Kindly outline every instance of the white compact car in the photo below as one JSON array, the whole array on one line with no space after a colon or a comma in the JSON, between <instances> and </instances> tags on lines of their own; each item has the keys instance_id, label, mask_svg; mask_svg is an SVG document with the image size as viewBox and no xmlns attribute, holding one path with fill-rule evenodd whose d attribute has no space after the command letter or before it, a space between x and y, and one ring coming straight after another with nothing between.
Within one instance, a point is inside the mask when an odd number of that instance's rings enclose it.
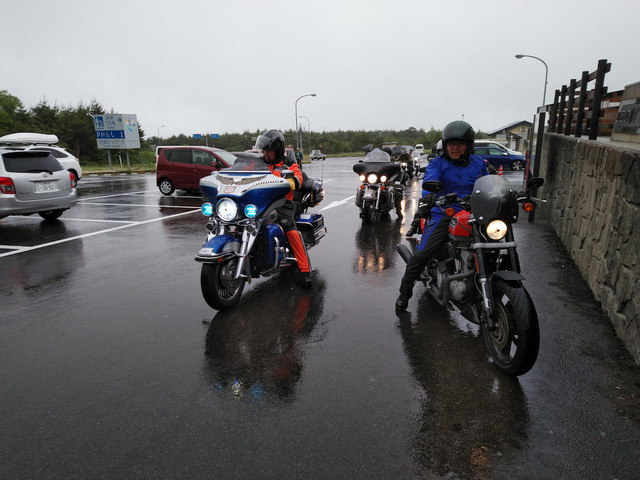
<instances>
[{"instance_id":1,"label":"white compact car","mask_svg":"<svg viewBox=\"0 0 640 480\"><path fill-rule=\"evenodd\" d=\"M51 154L61 163L63 167L73 175L73 183L75 187L82 176L82 170L78 159L63 148L55 145L59 141L56 135L43 134L37 133L22 132L7 135L0 137L0 145L7 146L13 149L36 150L45 151Z\"/></svg>"}]
</instances>

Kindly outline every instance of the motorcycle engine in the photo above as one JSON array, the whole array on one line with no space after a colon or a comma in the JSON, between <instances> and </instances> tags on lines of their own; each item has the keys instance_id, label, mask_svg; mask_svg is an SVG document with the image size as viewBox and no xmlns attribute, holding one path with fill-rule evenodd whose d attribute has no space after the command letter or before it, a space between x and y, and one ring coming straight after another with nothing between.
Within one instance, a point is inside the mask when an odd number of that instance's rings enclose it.
<instances>
[{"instance_id":1,"label":"motorcycle engine","mask_svg":"<svg viewBox=\"0 0 640 480\"><path fill-rule=\"evenodd\" d=\"M472 284L472 280L468 278L463 280L454 280L449 285L449 290L450 298L453 300L459 301L464 299L468 292L471 292ZM474 268L474 261L475 261L473 252L466 250L461 250L459 254L459 258L456 259L456 274L467 272L469 270Z\"/></svg>"}]
</instances>

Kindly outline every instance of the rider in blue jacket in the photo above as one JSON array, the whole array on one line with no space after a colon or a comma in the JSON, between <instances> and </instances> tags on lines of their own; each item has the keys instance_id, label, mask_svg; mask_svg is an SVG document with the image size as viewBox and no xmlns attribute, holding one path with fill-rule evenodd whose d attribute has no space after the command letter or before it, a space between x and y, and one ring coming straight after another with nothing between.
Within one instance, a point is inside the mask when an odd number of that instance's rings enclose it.
<instances>
[{"instance_id":1,"label":"rider in blue jacket","mask_svg":"<svg viewBox=\"0 0 640 480\"><path fill-rule=\"evenodd\" d=\"M444 194L455 193L462 199L471 194L474 183L479 177L489 173L485 163L481 157L472 154L475 136L474 129L465 121L454 121L445 126L443 133L443 153L431 161L426 169L423 181L436 180L442 182ZM433 255L447 241L450 218L443 213L441 209L434 206L437 197L435 193L425 191L420 203L422 208L431 209L431 217L424 229L421 239L413 255L407 263L406 269L400 285L400 294L395 305L396 311L402 311L406 310L415 283ZM454 209L459 212L463 207L453 204Z\"/></svg>"}]
</instances>

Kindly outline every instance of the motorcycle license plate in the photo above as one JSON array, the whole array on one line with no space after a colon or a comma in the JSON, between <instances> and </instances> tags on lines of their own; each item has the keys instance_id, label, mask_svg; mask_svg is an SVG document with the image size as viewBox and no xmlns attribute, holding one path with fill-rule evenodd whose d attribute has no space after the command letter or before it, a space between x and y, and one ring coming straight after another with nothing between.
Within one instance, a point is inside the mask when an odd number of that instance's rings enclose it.
<instances>
[{"instance_id":1,"label":"motorcycle license plate","mask_svg":"<svg viewBox=\"0 0 640 480\"><path fill-rule=\"evenodd\" d=\"M40 193L41 192L48 192L55 191L57 190L56 185L54 182L37 182L36 185L36 191Z\"/></svg>"}]
</instances>

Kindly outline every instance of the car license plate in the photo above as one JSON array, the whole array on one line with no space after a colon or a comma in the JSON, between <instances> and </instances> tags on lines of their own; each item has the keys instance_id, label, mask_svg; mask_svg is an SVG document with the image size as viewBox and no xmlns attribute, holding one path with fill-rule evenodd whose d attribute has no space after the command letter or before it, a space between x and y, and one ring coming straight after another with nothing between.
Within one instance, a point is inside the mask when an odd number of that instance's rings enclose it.
<instances>
[{"instance_id":1,"label":"car license plate","mask_svg":"<svg viewBox=\"0 0 640 480\"><path fill-rule=\"evenodd\" d=\"M57 189L56 184L53 182L37 182L36 185L36 191L39 192L47 192L56 191Z\"/></svg>"}]
</instances>

